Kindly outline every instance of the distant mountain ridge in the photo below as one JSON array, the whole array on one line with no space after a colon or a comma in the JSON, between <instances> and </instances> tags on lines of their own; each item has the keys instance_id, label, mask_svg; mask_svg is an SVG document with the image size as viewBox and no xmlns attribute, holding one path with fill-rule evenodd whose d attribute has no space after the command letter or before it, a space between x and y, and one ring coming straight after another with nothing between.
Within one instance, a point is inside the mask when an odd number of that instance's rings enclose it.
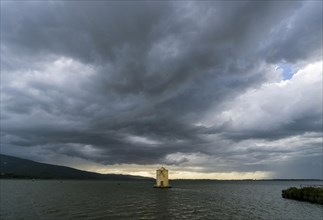
<instances>
[{"instance_id":1,"label":"distant mountain ridge","mask_svg":"<svg viewBox=\"0 0 323 220\"><path fill-rule=\"evenodd\" d=\"M101 174L93 172L84 171L64 166L54 165L43 163L36 162L31 160L24 159L6 155L0 154L0 178L6 178L41 179L87 179L110 180L152 180L152 178L145 177L139 176L126 175L116 174Z\"/></svg>"}]
</instances>

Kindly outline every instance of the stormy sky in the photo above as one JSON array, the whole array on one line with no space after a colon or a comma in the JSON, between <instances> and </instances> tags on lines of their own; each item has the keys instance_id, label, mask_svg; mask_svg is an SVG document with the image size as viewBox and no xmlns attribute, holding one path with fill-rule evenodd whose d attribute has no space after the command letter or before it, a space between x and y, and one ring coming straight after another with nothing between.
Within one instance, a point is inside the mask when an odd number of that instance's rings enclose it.
<instances>
[{"instance_id":1,"label":"stormy sky","mask_svg":"<svg viewBox=\"0 0 323 220\"><path fill-rule=\"evenodd\" d=\"M123 1L119 2L111 1L1 1L1 153L48 163L70 166L81 169L105 173L123 173L153 176L156 168L163 165L170 169L171 178L207 178L230 179L257 178L322 178L323 147L322 140L322 1Z\"/></svg>"}]
</instances>

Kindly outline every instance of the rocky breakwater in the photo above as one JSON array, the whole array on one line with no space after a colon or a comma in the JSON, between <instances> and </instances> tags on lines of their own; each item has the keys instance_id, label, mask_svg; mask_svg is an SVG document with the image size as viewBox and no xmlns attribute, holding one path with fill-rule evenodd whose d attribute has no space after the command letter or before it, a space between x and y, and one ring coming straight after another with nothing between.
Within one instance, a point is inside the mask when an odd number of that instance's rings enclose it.
<instances>
[{"instance_id":1,"label":"rocky breakwater","mask_svg":"<svg viewBox=\"0 0 323 220\"><path fill-rule=\"evenodd\" d=\"M282 197L284 198L298 200L302 201L306 201L314 203L318 203L323 205L323 188L321 187L306 187L300 188L292 187L285 190L282 190Z\"/></svg>"}]
</instances>

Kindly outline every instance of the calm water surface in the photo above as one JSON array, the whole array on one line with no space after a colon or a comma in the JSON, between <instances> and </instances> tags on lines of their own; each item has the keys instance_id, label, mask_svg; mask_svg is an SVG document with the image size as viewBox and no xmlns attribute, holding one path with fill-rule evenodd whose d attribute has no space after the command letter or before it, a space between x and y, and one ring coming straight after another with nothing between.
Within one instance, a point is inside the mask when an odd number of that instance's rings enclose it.
<instances>
[{"instance_id":1,"label":"calm water surface","mask_svg":"<svg viewBox=\"0 0 323 220\"><path fill-rule=\"evenodd\" d=\"M281 198L281 190L293 186L298 186L302 184L321 184L321 182L275 181L172 181L173 189L158 189L152 188L154 181L133 181L125 182L103 181L73 181L41 180L34 181L28 180L0 180L0 189L1 195L0 206L0 219L306 219L323 219L323 206L316 204L285 199Z\"/></svg>"}]
</instances>

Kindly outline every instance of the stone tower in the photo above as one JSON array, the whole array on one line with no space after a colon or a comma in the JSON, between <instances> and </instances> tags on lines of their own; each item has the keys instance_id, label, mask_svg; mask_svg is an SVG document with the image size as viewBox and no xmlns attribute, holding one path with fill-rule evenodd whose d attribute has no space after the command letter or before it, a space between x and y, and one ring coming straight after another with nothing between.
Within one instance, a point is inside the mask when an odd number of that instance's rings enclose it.
<instances>
[{"instance_id":1,"label":"stone tower","mask_svg":"<svg viewBox=\"0 0 323 220\"><path fill-rule=\"evenodd\" d=\"M163 167L159 168L161 169L156 170L156 183L155 187L158 188L170 188L171 186L169 185L168 174L168 170Z\"/></svg>"}]
</instances>

